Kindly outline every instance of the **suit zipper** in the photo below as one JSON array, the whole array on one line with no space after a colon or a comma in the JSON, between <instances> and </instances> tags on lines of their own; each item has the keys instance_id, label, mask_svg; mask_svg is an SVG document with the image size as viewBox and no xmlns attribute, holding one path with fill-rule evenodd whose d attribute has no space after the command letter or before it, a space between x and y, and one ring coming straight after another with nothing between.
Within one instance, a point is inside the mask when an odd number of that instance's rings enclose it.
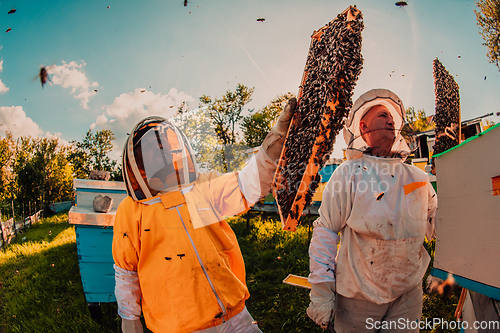
<instances>
[{"instance_id":1,"label":"suit zipper","mask_svg":"<svg viewBox=\"0 0 500 333\"><path fill-rule=\"evenodd\" d=\"M185 231L191 243L196 255L200 265L202 268L205 275L214 294L220 307L222 310L222 314L221 318L223 323L225 322L224 316L226 315L227 311L223 303L217 293L211 280L198 252L192 239L191 236L188 231L184 222L181 214L178 208L179 207L183 206L184 205L180 205L170 208L170 210L171 210L175 208L176 209L181 221Z\"/></svg>"}]
</instances>

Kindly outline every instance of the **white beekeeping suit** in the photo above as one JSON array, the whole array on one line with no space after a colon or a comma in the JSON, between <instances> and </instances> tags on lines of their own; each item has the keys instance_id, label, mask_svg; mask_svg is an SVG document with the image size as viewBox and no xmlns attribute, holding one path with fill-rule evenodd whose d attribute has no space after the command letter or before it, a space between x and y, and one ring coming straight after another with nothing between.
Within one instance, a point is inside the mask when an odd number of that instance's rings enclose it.
<instances>
[{"instance_id":1,"label":"white beekeeping suit","mask_svg":"<svg viewBox=\"0 0 500 333\"><path fill-rule=\"evenodd\" d=\"M347 145L347 161L338 167L325 187L318 218L314 223L314 229L309 251L310 263L311 302L307 312L310 318L325 329L335 313L336 294L345 298L358 300L377 305L390 303L419 285L431 259L423 246L424 237L431 239L435 237L434 222L437 200L434 189L429 182L427 174L416 167L403 163L410 150L400 131L403 124L404 106L394 93L384 89L376 89L363 94L355 103L347 120L344 135ZM375 105L383 105L392 115L395 132L391 156L397 157L377 157L369 154L370 149L360 132L360 120ZM336 332L342 332L344 328L335 326Z\"/></svg>"}]
</instances>

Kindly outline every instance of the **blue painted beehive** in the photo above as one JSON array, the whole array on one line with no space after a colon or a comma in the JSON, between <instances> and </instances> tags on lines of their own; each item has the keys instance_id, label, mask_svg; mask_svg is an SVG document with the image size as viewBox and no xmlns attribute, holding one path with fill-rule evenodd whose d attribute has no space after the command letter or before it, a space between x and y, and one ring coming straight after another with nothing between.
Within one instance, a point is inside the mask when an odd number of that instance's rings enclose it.
<instances>
[{"instance_id":1,"label":"blue painted beehive","mask_svg":"<svg viewBox=\"0 0 500 333\"><path fill-rule=\"evenodd\" d=\"M118 205L127 195L124 182L94 180L74 179L74 189L76 193L76 205L69 210L69 223L74 224L75 228L80 274L87 303L116 302L114 291L115 285L112 252L113 227ZM113 199L113 204L109 213L99 213L93 211L93 199L99 194L108 196Z\"/></svg>"}]
</instances>

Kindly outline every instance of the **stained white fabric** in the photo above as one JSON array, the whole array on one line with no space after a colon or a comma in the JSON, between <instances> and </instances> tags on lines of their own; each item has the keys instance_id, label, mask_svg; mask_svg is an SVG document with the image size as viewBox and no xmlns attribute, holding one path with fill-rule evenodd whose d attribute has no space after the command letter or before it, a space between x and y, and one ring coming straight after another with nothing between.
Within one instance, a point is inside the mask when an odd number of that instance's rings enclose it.
<instances>
[{"instance_id":1,"label":"stained white fabric","mask_svg":"<svg viewBox=\"0 0 500 333\"><path fill-rule=\"evenodd\" d=\"M142 295L139 282L138 273L134 271L129 271L121 268L113 264L115 271L115 279L116 283L115 288L115 294L118 306L118 313L122 319L133 320L139 320L142 311L140 300Z\"/></svg>"},{"instance_id":2,"label":"stained white fabric","mask_svg":"<svg viewBox=\"0 0 500 333\"><path fill-rule=\"evenodd\" d=\"M340 237L331 230L318 226L314 227L309 250L310 264L310 273L307 281L312 285L310 296L311 301L307 310L307 315L321 327L326 329L331 318L335 299L335 261L337 250L337 246L331 246L331 244L338 244Z\"/></svg>"},{"instance_id":3,"label":"stained white fabric","mask_svg":"<svg viewBox=\"0 0 500 333\"><path fill-rule=\"evenodd\" d=\"M315 284L310 293L310 299L311 301L307 310L307 315L314 321L323 329L327 329L329 323L333 315L334 304L335 300L335 293L334 295L335 283L333 281L320 283Z\"/></svg>"},{"instance_id":4,"label":"stained white fabric","mask_svg":"<svg viewBox=\"0 0 500 333\"><path fill-rule=\"evenodd\" d=\"M318 226L314 221L314 227L309 250L310 262L310 273L307 281L311 284L317 284L327 282L335 281L334 271L335 273L335 263L337 251L337 246L331 246L330 243L337 244L339 243L340 239L339 235L331 230ZM335 285L333 285L333 291L335 291Z\"/></svg>"},{"instance_id":5,"label":"stained white fabric","mask_svg":"<svg viewBox=\"0 0 500 333\"><path fill-rule=\"evenodd\" d=\"M249 162L238 175L238 181L240 189L248 203L252 205L268 194L270 191L277 165L264 153L262 146L255 155L251 159Z\"/></svg>"},{"instance_id":6,"label":"stained white fabric","mask_svg":"<svg viewBox=\"0 0 500 333\"><path fill-rule=\"evenodd\" d=\"M417 324L421 319L422 311L423 296L421 284L413 288L392 302L380 305L372 303L367 301L344 297L339 294L335 305L335 313L334 328L336 333L349 333L353 332L360 333L415 333L419 332L419 328Z\"/></svg>"},{"instance_id":7,"label":"stained white fabric","mask_svg":"<svg viewBox=\"0 0 500 333\"><path fill-rule=\"evenodd\" d=\"M336 283L336 292L346 297L366 300L378 304L388 303L420 283L430 259L422 244L426 235L430 238L435 235L435 214L437 203L435 192L428 180L428 175L416 167L402 163L401 158L383 158L363 155L340 165L335 171L325 188L318 218L313 225L317 236L324 234L323 228L335 234L341 233L340 246L334 266L334 276L324 274L311 280L329 278ZM313 236L310 247L311 262L317 265L323 266L323 273L331 267L331 256L338 245L338 237L317 237Z\"/></svg>"}]
</instances>

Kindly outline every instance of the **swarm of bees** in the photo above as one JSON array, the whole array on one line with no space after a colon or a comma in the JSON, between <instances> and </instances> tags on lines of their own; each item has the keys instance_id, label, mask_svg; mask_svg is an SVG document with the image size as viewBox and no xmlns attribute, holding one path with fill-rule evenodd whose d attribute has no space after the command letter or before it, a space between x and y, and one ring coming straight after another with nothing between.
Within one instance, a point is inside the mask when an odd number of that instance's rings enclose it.
<instances>
[{"instance_id":1,"label":"swarm of bees","mask_svg":"<svg viewBox=\"0 0 500 333\"><path fill-rule=\"evenodd\" d=\"M361 33L364 27L361 11L351 6L325 26L313 34L298 98L297 108L290 126L277 170L273 189L284 230L295 231L304 208L310 204L314 193L319 184L320 178L318 172L327 162L337 135L342 128L352 104L352 93L362 68L363 59L361 53Z\"/></svg>"},{"instance_id":2,"label":"swarm of bees","mask_svg":"<svg viewBox=\"0 0 500 333\"><path fill-rule=\"evenodd\" d=\"M434 116L436 139L434 147L434 155L451 148L459 143L460 129L460 106L459 87L452 76L445 68L437 58L433 62L433 70L435 89L434 87L435 97L435 103L436 107Z\"/></svg>"}]
</instances>

